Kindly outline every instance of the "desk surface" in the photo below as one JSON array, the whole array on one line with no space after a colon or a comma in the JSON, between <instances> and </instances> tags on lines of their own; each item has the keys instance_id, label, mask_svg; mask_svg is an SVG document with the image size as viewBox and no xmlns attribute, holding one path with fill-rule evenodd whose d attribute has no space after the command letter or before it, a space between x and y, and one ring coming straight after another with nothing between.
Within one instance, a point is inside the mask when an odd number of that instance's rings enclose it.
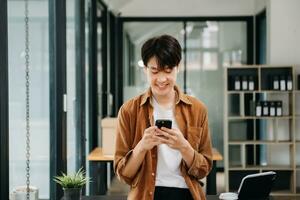
<instances>
[{"instance_id":1,"label":"desk surface","mask_svg":"<svg viewBox=\"0 0 300 200\"><path fill-rule=\"evenodd\" d=\"M114 160L114 156L112 155L103 155L102 150L102 148L100 147L96 147L88 156L88 160L91 161L112 161Z\"/></svg>"},{"instance_id":2,"label":"desk surface","mask_svg":"<svg viewBox=\"0 0 300 200\"><path fill-rule=\"evenodd\" d=\"M115 196L113 195L109 196L105 195L101 195L99 196L84 196L83 195L82 200L127 200L127 197L125 196ZM270 200L298 200L296 199L300 197L291 197L280 196L276 197L271 197ZM218 195L207 195L207 200L219 200ZM63 198L61 199L63 200Z\"/></svg>"},{"instance_id":3,"label":"desk surface","mask_svg":"<svg viewBox=\"0 0 300 200\"><path fill-rule=\"evenodd\" d=\"M96 147L88 156L88 160L91 161L112 161L114 160L114 156L112 155L103 155L102 150L102 148L100 147ZM222 156L217 149L213 148L213 160L216 161L223 160L223 158Z\"/></svg>"}]
</instances>

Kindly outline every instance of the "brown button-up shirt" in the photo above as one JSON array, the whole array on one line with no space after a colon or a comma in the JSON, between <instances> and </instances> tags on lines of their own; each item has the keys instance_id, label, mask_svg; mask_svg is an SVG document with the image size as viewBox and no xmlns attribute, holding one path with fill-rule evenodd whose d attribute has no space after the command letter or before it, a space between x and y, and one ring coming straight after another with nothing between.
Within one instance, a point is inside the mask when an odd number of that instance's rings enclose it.
<instances>
[{"instance_id":1,"label":"brown button-up shirt","mask_svg":"<svg viewBox=\"0 0 300 200\"><path fill-rule=\"evenodd\" d=\"M157 163L157 148L155 147L147 152L144 160L134 177L125 177L122 172L127 162L131 155L132 151L142 138L145 129L154 125L153 112L153 108L151 104L151 88L147 92L134 98L123 104L118 113L118 120L116 136L116 147L114 163L115 172L119 179L132 186L128 195L128 199L141 200L149 200L153 199L155 187L155 178ZM177 96L174 115L179 128L184 136L194 149L194 156L192 164L189 168L182 159L180 170L189 189L192 195L195 200L206 200L205 195L198 181L200 179L208 175L212 166L212 149L208 125L208 117L207 110L203 103L195 98L184 94L175 86Z\"/></svg>"}]
</instances>

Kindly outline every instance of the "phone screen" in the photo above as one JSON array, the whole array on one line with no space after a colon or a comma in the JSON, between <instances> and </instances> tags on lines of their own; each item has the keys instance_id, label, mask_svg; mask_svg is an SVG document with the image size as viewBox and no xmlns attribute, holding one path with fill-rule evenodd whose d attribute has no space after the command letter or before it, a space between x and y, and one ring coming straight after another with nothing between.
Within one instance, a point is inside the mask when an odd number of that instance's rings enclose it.
<instances>
[{"instance_id":1,"label":"phone screen","mask_svg":"<svg viewBox=\"0 0 300 200\"><path fill-rule=\"evenodd\" d=\"M156 120L155 125L159 128L163 127L171 129L172 127L172 120L161 119L157 119L159 120Z\"/></svg>"}]
</instances>

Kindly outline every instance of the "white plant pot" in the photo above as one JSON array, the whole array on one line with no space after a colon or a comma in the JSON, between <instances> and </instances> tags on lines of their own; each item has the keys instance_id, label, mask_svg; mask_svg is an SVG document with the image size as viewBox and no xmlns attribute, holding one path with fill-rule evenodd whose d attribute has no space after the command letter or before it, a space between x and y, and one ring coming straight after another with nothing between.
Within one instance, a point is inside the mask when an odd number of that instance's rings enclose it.
<instances>
[{"instance_id":1,"label":"white plant pot","mask_svg":"<svg viewBox=\"0 0 300 200\"><path fill-rule=\"evenodd\" d=\"M19 186L14 189L13 190L10 196L10 200L26 200L26 195L27 187L25 186ZM30 200L37 200L39 199L38 194L38 188L33 186L31 186L29 187L30 191Z\"/></svg>"}]
</instances>

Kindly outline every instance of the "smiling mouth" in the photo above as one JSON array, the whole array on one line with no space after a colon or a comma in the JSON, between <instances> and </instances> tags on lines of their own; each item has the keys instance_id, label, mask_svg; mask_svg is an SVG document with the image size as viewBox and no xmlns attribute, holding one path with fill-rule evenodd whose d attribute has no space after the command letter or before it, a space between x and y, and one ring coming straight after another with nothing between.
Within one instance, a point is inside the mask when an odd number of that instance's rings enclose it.
<instances>
[{"instance_id":1,"label":"smiling mouth","mask_svg":"<svg viewBox=\"0 0 300 200\"><path fill-rule=\"evenodd\" d=\"M163 89L167 87L169 85L166 84L164 85L157 85L158 88Z\"/></svg>"}]
</instances>

